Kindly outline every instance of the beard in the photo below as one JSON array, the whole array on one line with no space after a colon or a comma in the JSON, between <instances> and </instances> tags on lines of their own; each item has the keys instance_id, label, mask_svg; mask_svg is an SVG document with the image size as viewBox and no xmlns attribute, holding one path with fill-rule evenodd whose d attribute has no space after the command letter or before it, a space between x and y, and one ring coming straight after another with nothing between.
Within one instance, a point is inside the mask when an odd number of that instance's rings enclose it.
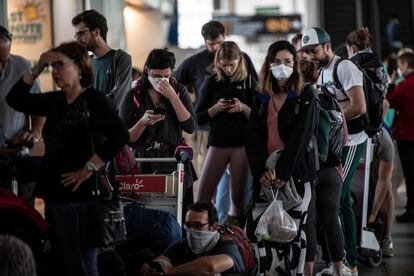
<instances>
[{"instance_id":1,"label":"beard","mask_svg":"<svg viewBox=\"0 0 414 276\"><path fill-rule=\"evenodd\" d=\"M211 51L208 49L207 48L208 54L208 55L210 58L214 58L215 57L216 51Z\"/></svg>"},{"instance_id":2,"label":"beard","mask_svg":"<svg viewBox=\"0 0 414 276\"><path fill-rule=\"evenodd\" d=\"M325 52L324 55L319 61L319 66L320 68L325 67L327 66L329 62L329 58L327 54Z\"/></svg>"},{"instance_id":3,"label":"beard","mask_svg":"<svg viewBox=\"0 0 414 276\"><path fill-rule=\"evenodd\" d=\"M92 52L98 47L96 41L94 40L92 40L86 43L85 42L83 43L88 51L92 51Z\"/></svg>"},{"instance_id":4,"label":"beard","mask_svg":"<svg viewBox=\"0 0 414 276\"><path fill-rule=\"evenodd\" d=\"M329 58L325 51L324 50L322 58L313 58L312 60L318 69L322 68L327 66L329 62Z\"/></svg>"}]
</instances>

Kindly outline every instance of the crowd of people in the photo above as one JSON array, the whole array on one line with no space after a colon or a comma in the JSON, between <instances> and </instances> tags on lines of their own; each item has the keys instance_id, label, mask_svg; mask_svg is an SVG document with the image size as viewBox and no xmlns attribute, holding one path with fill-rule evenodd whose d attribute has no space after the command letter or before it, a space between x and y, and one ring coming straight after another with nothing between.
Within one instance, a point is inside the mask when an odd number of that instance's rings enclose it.
<instances>
[{"instance_id":1,"label":"crowd of people","mask_svg":"<svg viewBox=\"0 0 414 276\"><path fill-rule=\"evenodd\" d=\"M106 18L95 10L86 10L72 19L76 41L64 43L41 54L36 65L32 66L25 58L11 54L12 34L0 25L0 187L10 189L14 181L18 182L17 193L32 203L35 196L43 198L51 248L61 275L105 275L98 262L100 255L108 250L91 243L93 215L91 208L95 198L96 174L126 144L132 148L136 157L173 157L177 146L188 144L195 150L194 162L185 166L183 240L180 233L157 250L157 256L133 265L136 275L247 275L244 257L234 241L221 239L220 224L240 226L257 250L257 275L265 275L277 259L276 272L285 275L313 275L318 248L322 248L326 268L315 275L358 275L358 226L362 217L355 210L355 199L352 195L352 179L371 140L374 145L373 179L377 180L367 222L373 223L381 217L386 228L379 242L384 256L393 256L392 230L394 201L391 182L396 154L400 158L407 191L406 212L396 216L397 222L414 222L414 125L410 112L414 97L411 91L414 86L414 51L405 48L383 63L371 48L371 37L367 28L356 29L346 37L347 57L335 54L329 33L319 27L310 28L295 36L292 42L281 40L270 44L258 75L249 57L234 41L225 41L225 27L218 21L207 22L202 28L206 49L187 59L175 70L175 55L167 49L154 49L149 53L141 75L133 80L131 57L124 51L111 49L106 41L108 30ZM285 211L295 222L297 233L292 241L284 243L257 239L255 232L263 212L273 201L267 196L270 190L283 192L292 185L301 202ZM338 106L337 117L341 136L338 155L320 159L318 138L323 104L326 98ZM368 61L374 73L370 78L384 94L382 112L384 123L379 131L367 133L368 96L364 90L367 76L360 66ZM10 265L0 265L0 275L9 275L14 260L4 250L25 258L25 265L20 267L21 275L36 275L34 262L29 247L14 237L0 236L0 253ZM49 66L57 90L41 94L38 78ZM140 165L141 173L173 173L175 164L156 163ZM46 149L41 157L24 156L24 149L34 149L41 141ZM148 244L160 244L155 234L148 233ZM193 183L198 177L199 185L194 199ZM388 118L395 109L392 125ZM125 275L125 269L120 269L119 275Z\"/></svg>"}]
</instances>

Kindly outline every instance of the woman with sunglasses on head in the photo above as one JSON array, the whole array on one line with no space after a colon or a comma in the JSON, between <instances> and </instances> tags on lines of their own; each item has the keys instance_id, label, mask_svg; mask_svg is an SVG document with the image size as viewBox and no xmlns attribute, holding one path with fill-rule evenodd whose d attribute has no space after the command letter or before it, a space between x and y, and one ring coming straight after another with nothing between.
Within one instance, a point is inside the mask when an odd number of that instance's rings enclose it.
<instances>
[{"instance_id":1,"label":"woman with sunglasses on head","mask_svg":"<svg viewBox=\"0 0 414 276\"><path fill-rule=\"evenodd\" d=\"M210 129L208 141L209 148L203 168L197 197L197 201L212 201L218 184L228 164L231 176L230 185L230 199L231 203L227 223L237 225L243 228L245 222L244 205L249 171L247 159L245 152L245 132L255 91L256 81L248 74L244 57L240 49L235 42L227 41L222 44L216 54L214 61L214 74L205 80L196 112L199 125L209 123Z\"/></svg>"},{"instance_id":2,"label":"woman with sunglasses on head","mask_svg":"<svg viewBox=\"0 0 414 276\"><path fill-rule=\"evenodd\" d=\"M270 45L260 73L260 88L262 93L258 94L251 114L247 130L246 151L254 180L254 200L255 204L261 200L259 196L263 186L277 188L282 188L291 177L298 193L304 201L298 206L287 211L295 221L298 229L297 236L282 250L278 250L279 260L279 269L290 275L303 275L306 252L306 237L303 227L306 220L308 207L311 197L311 188L315 180L315 156L311 145L311 141L317 122L316 92L311 85L305 85L299 73L295 49L293 45L286 41L279 41ZM254 218L252 212L247 225L247 233L250 239L256 240L254 233L259 217ZM274 168L266 168L266 160L274 151L280 151L280 156Z\"/></svg>"},{"instance_id":3,"label":"woman with sunglasses on head","mask_svg":"<svg viewBox=\"0 0 414 276\"><path fill-rule=\"evenodd\" d=\"M76 42L65 43L42 54L37 64L31 71L26 73L13 87L6 98L9 105L19 111L38 116L46 116L46 122L43 129L43 135L45 143L45 154L42 161L40 176L37 182L40 194L45 199L45 213L50 229L52 248L61 258L64 263L60 267L60 273L66 271L68 275L98 275L97 259L98 247L89 241L93 236L92 227L93 215L91 209L94 198L92 194L96 186L94 174L127 143L128 134L120 119L103 94L91 87L93 77L91 64L86 47ZM30 94L29 90L42 71L51 64L52 68L52 76L55 83L62 90L41 94Z\"/></svg>"}]
</instances>

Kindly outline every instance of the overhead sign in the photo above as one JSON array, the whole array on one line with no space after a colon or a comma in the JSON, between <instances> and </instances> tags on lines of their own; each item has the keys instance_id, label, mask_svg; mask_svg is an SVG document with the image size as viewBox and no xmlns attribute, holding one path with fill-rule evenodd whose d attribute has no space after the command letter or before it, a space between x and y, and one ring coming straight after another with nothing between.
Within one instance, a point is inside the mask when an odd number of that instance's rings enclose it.
<instances>
[{"instance_id":1,"label":"overhead sign","mask_svg":"<svg viewBox=\"0 0 414 276\"><path fill-rule=\"evenodd\" d=\"M301 15L297 14L292 15L263 15L247 16L225 15L214 16L214 20L220 21L225 25L227 34L241 35L247 37L253 37L259 35L279 35L283 34L296 33L301 31Z\"/></svg>"}]
</instances>

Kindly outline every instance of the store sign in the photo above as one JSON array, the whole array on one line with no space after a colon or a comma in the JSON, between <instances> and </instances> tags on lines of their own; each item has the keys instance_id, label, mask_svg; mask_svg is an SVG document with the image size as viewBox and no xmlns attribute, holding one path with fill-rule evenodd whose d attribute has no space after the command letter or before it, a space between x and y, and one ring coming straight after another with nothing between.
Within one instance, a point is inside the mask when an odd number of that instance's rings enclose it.
<instances>
[{"instance_id":1,"label":"store sign","mask_svg":"<svg viewBox=\"0 0 414 276\"><path fill-rule=\"evenodd\" d=\"M227 15L223 16L214 16L214 20L217 20L221 22L225 25L227 34L241 35L247 37L253 37L259 35L268 35L296 33L301 31L301 15L296 14L294 15L266 15L244 16Z\"/></svg>"},{"instance_id":2,"label":"store sign","mask_svg":"<svg viewBox=\"0 0 414 276\"><path fill-rule=\"evenodd\" d=\"M9 30L13 35L13 43L32 43L41 40L44 36L44 31L45 25L50 26L50 24L46 21L49 19L45 9L43 1L38 0L30 2L26 1L13 1L13 3L10 7L9 18Z\"/></svg>"},{"instance_id":3,"label":"store sign","mask_svg":"<svg viewBox=\"0 0 414 276\"><path fill-rule=\"evenodd\" d=\"M52 47L52 30L51 7L51 0L7 0L8 28L13 35L13 39L11 53L22 56L35 64L40 54ZM53 88L53 82L50 74L46 73L40 75L41 91L51 91Z\"/></svg>"}]
</instances>

